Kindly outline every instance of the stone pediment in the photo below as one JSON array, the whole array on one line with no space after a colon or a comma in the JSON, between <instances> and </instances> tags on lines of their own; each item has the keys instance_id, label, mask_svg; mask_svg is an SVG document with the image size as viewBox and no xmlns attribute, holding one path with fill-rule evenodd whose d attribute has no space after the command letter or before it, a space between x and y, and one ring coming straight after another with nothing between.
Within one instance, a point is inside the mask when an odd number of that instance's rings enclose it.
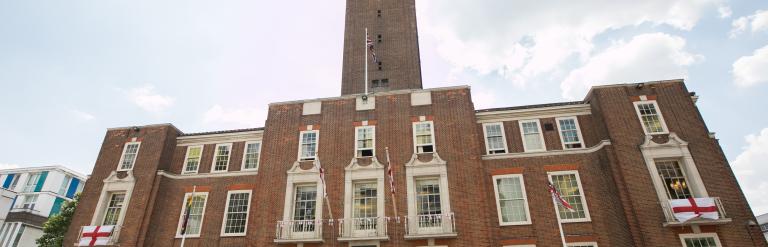
<instances>
[{"instance_id":1,"label":"stone pediment","mask_svg":"<svg viewBox=\"0 0 768 247\"><path fill-rule=\"evenodd\" d=\"M366 170L383 169L384 167L377 159L376 157L372 157L371 159L370 157L370 163L366 165L361 164L360 162L360 158L354 158L351 160L349 165L345 167L345 170L350 171L362 170Z\"/></svg>"},{"instance_id":2,"label":"stone pediment","mask_svg":"<svg viewBox=\"0 0 768 247\"><path fill-rule=\"evenodd\" d=\"M405 165L406 167L427 166L433 166L446 165L446 161L441 158L436 151L430 155L432 156L430 160L426 161L422 158L419 157L419 154L413 154L411 158Z\"/></svg>"},{"instance_id":3,"label":"stone pediment","mask_svg":"<svg viewBox=\"0 0 768 247\"><path fill-rule=\"evenodd\" d=\"M688 145L688 142L684 141L678 136L674 133L670 133L667 138L667 141L664 143L659 143L655 142L652 135L646 135L644 143L640 145L641 149L648 150L656 149L677 148L683 147Z\"/></svg>"},{"instance_id":4,"label":"stone pediment","mask_svg":"<svg viewBox=\"0 0 768 247\"><path fill-rule=\"evenodd\" d=\"M112 171L108 177L103 180L104 183L127 183L125 182L133 183L135 180L132 170L126 170L128 171L118 173L117 171ZM120 174L120 173L124 173L125 174Z\"/></svg>"},{"instance_id":5,"label":"stone pediment","mask_svg":"<svg viewBox=\"0 0 768 247\"><path fill-rule=\"evenodd\" d=\"M319 173L319 169L317 168L317 164L315 164L319 161L316 159L313 161L295 161L291 168L286 173L293 174L314 173Z\"/></svg>"}]
</instances>

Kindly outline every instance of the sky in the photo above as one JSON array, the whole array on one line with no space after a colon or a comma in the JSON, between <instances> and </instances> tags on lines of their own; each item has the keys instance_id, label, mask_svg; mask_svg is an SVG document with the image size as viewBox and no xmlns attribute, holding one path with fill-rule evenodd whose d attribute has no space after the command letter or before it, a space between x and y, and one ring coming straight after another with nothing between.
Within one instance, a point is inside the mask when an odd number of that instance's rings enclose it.
<instances>
[{"instance_id":1,"label":"sky","mask_svg":"<svg viewBox=\"0 0 768 247\"><path fill-rule=\"evenodd\" d=\"M264 126L269 102L339 96L340 88L345 0L254 1L240 0L214 1L190 0L148 1L144 0L74 1L0 1L0 168L52 165L63 165L88 175L92 169L107 128L171 122L185 133ZM580 100L592 85L684 78L689 89L701 96L697 104L710 130L715 133L756 215L768 212L768 120L766 114L768 90L768 1L688 0L594 1L416 0L424 88L470 84L476 108L486 108Z\"/></svg>"}]
</instances>

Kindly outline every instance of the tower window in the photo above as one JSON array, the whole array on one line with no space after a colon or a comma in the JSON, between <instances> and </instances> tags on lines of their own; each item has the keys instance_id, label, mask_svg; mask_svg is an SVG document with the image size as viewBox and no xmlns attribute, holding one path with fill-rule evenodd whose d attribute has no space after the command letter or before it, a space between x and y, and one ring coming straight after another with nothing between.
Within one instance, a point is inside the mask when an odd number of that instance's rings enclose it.
<instances>
[{"instance_id":1,"label":"tower window","mask_svg":"<svg viewBox=\"0 0 768 247\"><path fill-rule=\"evenodd\" d=\"M382 11L381 10L377 10L377 17L381 17L382 15Z\"/></svg>"},{"instance_id":2,"label":"tower window","mask_svg":"<svg viewBox=\"0 0 768 247\"><path fill-rule=\"evenodd\" d=\"M380 43L382 42L382 36L383 35L379 34L377 36L377 42Z\"/></svg>"},{"instance_id":3,"label":"tower window","mask_svg":"<svg viewBox=\"0 0 768 247\"><path fill-rule=\"evenodd\" d=\"M380 86L379 83L380 85L380 81L378 80L372 80L372 87L375 88Z\"/></svg>"},{"instance_id":4,"label":"tower window","mask_svg":"<svg viewBox=\"0 0 768 247\"><path fill-rule=\"evenodd\" d=\"M388 87L388 79L382 79L381 82L381 87Z\"/></svg>"}]
</instances>

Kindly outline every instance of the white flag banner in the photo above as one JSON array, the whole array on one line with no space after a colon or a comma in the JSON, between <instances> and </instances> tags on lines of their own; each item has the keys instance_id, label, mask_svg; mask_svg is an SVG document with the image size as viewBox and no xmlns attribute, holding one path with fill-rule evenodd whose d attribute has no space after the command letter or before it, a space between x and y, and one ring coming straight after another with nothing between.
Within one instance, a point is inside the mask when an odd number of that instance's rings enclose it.
<instances>
[{"instance_id":1,"label":"white flag banner","mask_svg":"<svg viewBox=\"0 0 768 247\"><path fill-rule=\"evenodd\" d=\"M687 199L676 199L670 200L670 204L675 217L682 223L695 218L700 218L716 220L719 219L718 210L714 198L689 198Z\"/></svg>"},{"instance_id":2,"label":"white flag banner","mask_svg":"<svg viewBox=\"0 0 768 247\"><path fill-rule=\"evenodd\" d=\"M83 227L78 246L101 246L108 245L112 232L114 229L114 225L107 225L105 226L87 226Z\"/></svg>"}]
</instances>

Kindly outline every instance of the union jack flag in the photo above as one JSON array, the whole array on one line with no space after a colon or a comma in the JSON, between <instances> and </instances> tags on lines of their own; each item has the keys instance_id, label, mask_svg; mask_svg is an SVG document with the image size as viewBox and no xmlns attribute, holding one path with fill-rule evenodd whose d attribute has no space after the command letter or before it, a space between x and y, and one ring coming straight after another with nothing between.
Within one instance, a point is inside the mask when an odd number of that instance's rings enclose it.
<instances>
[{"instance_id":1,"label":"union jack flag","mask_svg":"<svg viewBox=\"0 0 768 247\"><path fill-rule=\"evenodd\" d=\"M324 197L327 197L326 187L325 178L325 169L322 167L318 156L315 160L315 163L319 171L319 175L322 183L323 189L323 193Z\"/></svg>"},{"instance_id":2,"label":"union jack flag","mask_svg":"<svg viewBox=\"0 0 768 247\"><path fill-rule=\"evenodd\" d=\"M388 147L386 150L387 165L388 165L387 169L387 173L389 177L390 187L391 193L394 194L395 194L396 189L395 188L393 173L393 171L389 156Z\"/></svg>"},{"instance_id":3,"label":"union jack flag","mask_svg":"<svg viewBox=\"0 0 768 247\"><path fill-rule=\"evenodd\" d=\"M575 212L575 209L566 201L562 198L560 194L550 181L548 184L549 193L550 192L551 194L554 202L571 212Z\"/></svg>"},{"instance_id":4,"label":"union jack flag","mask_svg":"<svg viewBox=\"0 0 768 247\"><path fill-rule=\"evenodd\" d=\"M372 55L372 58L374 63L378 63L378 59L374 50L374 43L372 39L366 34L367 41L366 39L366 41L368 49Z\"/></svg>"}]
</instances>

